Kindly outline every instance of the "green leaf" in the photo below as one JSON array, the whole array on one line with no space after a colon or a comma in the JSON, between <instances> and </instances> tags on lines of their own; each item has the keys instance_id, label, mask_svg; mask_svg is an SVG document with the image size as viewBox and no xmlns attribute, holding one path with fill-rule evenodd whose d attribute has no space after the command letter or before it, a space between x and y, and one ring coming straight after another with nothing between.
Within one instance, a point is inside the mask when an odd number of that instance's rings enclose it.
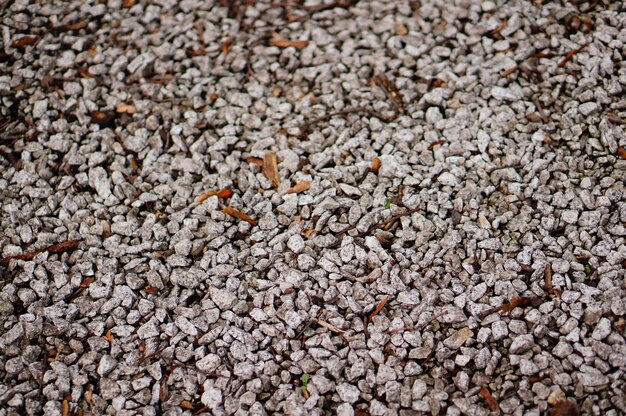
<instances>
[{"instance_id":1,"label":"green leaf","mask_svg":"<svg viewBox=\"0 0 626 416\"><path fill-rule=\"evenodd\" d=\"M300 378L300 380L302 384L302 388L305 389L306 389L309 379L310 381L310 377L309 375L305 373Z\"/></svg>"},{"instance_id":2,"label":"green leaf","mask_svg":"<svg viewBox=\"0 0 626 416\"><path fill-rule=\"evenodd\" d=\"M391 206L391 200L389 199L387 199L385 205L385 209L389 209Z\"/></svg>"},{"instance_id":3,"label":"green leaf","mask_svg":"<svg viewBox=\"0 0 626 416\"><path fill-rule=\"evenodd\" d=\"M591 275L593 271L590 265L588 264L586 264L584 270L585 274L587 278Z\"/></svg>"}]
</instances>

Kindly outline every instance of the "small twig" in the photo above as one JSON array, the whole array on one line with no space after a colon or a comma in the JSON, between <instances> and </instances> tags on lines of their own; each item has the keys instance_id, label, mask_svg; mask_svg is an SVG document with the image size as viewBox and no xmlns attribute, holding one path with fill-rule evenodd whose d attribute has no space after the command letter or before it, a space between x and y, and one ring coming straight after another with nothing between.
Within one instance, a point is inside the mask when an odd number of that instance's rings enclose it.
<instances>
[{"instance_id":1,"label":"small twig","mask_svg":"<svg viewBox=\"0 0 626 416\"><path fill-rule=\"evenodd\" d=\"M513 297L509 303L488 309L480 313L479 316L481 319L486 317L494 313L499 312L508 312L512 310L517 307L537 306L542 303L542 299L532 296L534 297Z\"/></svg>"},{"instance_id":2,"label":"small twig","mask_svg":"<svg viewBox=\"0 0 626 416\"><path fill-rule=\"evenodd\" d=\"M549 120L544 111L537 97L533 97L533 102L541 118L544 123L548 123L550 121Z\"/></svg>"},{"instance_id":3,"label":"small twig","mask_svg":"<svg viewBox=\"0 0 626 416\"><path fill-rule=\"evenodd\" d=\"M368 318L369 321L371 322L375 316L379 313L388 302L389 301L389 297L385 297L378 305L374 311L372 312Z\"/></svg>"},{"instance_id":4,"label":"small twig","mask_svg":"<svg viewBox=\"0 0 626 416\"><path fill-rule=\"evenodd\" d=\"M320 319L318 319L316 323L326 328L332 332L334 332L340 334L344 333L345 331L331 324Z\"/></svg>"},{"instance_id":5,"label":"small twig","mask_svg":"<svg viewBox=\"0 0 626 416\"><path fill-rule=\"evenodd\" d=\"M401 218L412 214L420 210L419 208L414 208L393 216L386 220L382 220L370 227L366 230L357 234L355 237L360 238L365 236L369 234L376 229L382 228L396 221ZM343 230L338 233L338 241L328 246L330 248L334 248L338 247L341 243L343 236L348 232L357 226L350 226Z\"/></svg>"},{"instance_id":6,"label":"small twig","mask_svg":"<svg viewBox=\"0 0 626 416\"><path fill-rule=\"evenodd\" d=\"M378 118L386 122L390 122L396 119L398 115L397 111L391 116L385 116L371 109L362 107L350 108L329 113L305 122L300 125L300 133L297 137L306 137L309 133L312 127L319 123L329 120L336 116L344 116L353 114L356 115L367 115Z\"/></svg>"},{"instance_id":7,"label":"small twig","mask_svg":"<svg viewBox=\"0 0 626 416\"><path fill-rule=\"evenodd\" d=\"M373 76L373 82L382 89L385 93L387 97L392 103L396 111L400 113L405 113L406 111L403 97L397 88L383 73L380 73Z\"/></svg>"},{"instance_id":8,"label":"small twig","mask_svg":"<svg viewBox=\"0 0 626 416\"><path fill-rule=\"evenodd\" d=\"M435 315L425 323L421 325L417 326L411 326L392 329L385 331L386 334L393 334L405 331L417 331L421 330L427 326L431 323L436 319L441 317L442 316L447 315L448 311L444 311L440 313Z\"/></svg>"},{"instance_id":9,"label":"small twig","mask_svg":"<svg viewBox=\"0 0 626 416\"><path fill-rule=\"evenodd\" d=\"M44 252L48 252L52 254L57 254L69 251L74 249L78 247L80 240L76 239L77 240L69 240L65 242L52 245L46 248L32 252L13 256L10 256L0 260L0 266L8 266L11 260L32 260L36 255Z\"/></svg>"},{"instance_id":10,"label":"small twig","mask_svg":"<svg viewBox=\"0 0 626 416\"><path fill-rule=\"evenodd\" d=\"M150 354L146 355L140 359L139 364L140 364L147 360L156 356L160 355L160 353L164 351L167 347L168 346L164 346L164 347L158 349L154 352Z\"/></svg>"},{"instance_id":11,"label":"small twig","mask_svg":"<svg viewBox=\"0 0 626 416\"><path fill-rule=\"evenodd\" d=\"M558 67L563 67L572 59L574 55L578 53L584 49L589 45L589 43L585 43L580 47L572 50L568 52L563 60L559 63Z\"/></svg>"},{"instance_id":12,"label":"small twig","mask_svg":"<svg viewBox=\"0 0 626 416\"><path fill-rule=\"evenodd\" d=\"M311 12L319 12L336 8L348 8L353 6L357 4L360 0L349 0L345 1L337 1L332 3L320 5L310 6L303 6L302 9Z\"/></svg>"}]
</instances>

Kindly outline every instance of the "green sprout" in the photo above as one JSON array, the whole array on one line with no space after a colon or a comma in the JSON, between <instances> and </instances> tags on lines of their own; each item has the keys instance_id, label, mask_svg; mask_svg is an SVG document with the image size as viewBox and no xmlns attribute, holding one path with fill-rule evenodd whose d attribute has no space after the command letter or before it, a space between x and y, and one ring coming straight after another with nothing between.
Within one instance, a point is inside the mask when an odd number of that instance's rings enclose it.
<instances>
[{"instance_id":1,"label":"green sprout","mask_svg":"<svg viewBox=\"0 0 626 416\"><path fill-rule=\"evenodd\" d=\"M586 264L584 268L585 275L587 279L590 277L593 271L590 265L588 264Z\"/></svg>"},{"instance_id":2,"label":"green sprout","mask_svg":"<svg viewBox=\"0 0 626 416\"><path fill-rule=\"evenodd\" d=\"M391 206L391 199L387 199L385 205L385 209L389 209Z\"/></svg>"},{"instance_id":3,"label":"green sprout","mask_svg":"<svg viewBox=\"0 0 626 416\"><path fill-rule=\"evenodd\" d=\"M310 396L307 390L308 383L310 379L310 375L309 375L305 373L300 377L301 387L300 386L303 395L306 397Z\"/></svg>"}]
</instances>

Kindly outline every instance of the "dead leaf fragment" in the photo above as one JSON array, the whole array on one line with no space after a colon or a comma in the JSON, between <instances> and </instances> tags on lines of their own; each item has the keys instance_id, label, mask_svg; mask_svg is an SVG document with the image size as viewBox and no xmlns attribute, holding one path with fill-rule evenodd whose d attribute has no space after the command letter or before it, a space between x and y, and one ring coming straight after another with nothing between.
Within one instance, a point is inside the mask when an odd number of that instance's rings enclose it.
<instances>
[{"instance_id":1,"label":"dead leaf fragment","mask_svg":"<svg viewBox=\"0 0 626 416\"><path fill-rule=\"evenodd\" d=\"M169 392L167 383L167 379L168 378L164 377L161 379L159 393L159 399L163 402L167 401L169 397Z\"/></svg>"},{"instance_id":2,"label":"dead leaf fragment","mask_svg":"<svg viewBox=\"0 0 626 416\"><path fill-rule=\"evenodd\" d=\"M196 407L191 402L184 400L180 403L180 407L187 410L192 410Z\"/></svg>"},{"instance_id":3,"label":"dead leaf fragment","mask_svg":"<svg viewBox=\"0 0 626 416\"><path fill-rule=\"evenodd\" d=\"M374 84L381 88L385 93L388 98L393 104L397 111L404 113L405 111L404 99L403 96L397 88L395 84L390 81L384 73L379 73L373 76L373 80Z\"/></svg>"},{"instance_id":4,"label":"dead leaf fragment","mask_svg":"<svg viewBox=\"0 0 626 416\"><path fill-rule=\"evenodd\" d=\"M381 166L381 161L379 157L375 157L372 161L372 171L376 174L378 174L379 171Z\"/></svg>"},{"instance_id":5,"label":"dead leaf fragment","mask_svg":"<svg viewBox=\"0 0 626 416\"><path fill-rule=\"evenodd\" d=\"M400 36L404 36L408 34L408 30L406 26L402 23L400 22L396 22L394 26L396 34L396 35Z\"/></svg>"},{"instance_id":6,"label":"dead leaf fragment","mask_svg":"<svg viewBox=\"0 0 626 416\"><path fill-rule=\"evenodd\" d=\"M221 46L221 50L222 54L227 55L230 51L232 49L233 43L233 38L231 37L227 37L223 42Z\"/></svg>"},{"instance_id":7,"label":"dead leaf fragment","mask_svg":"<svg viewBox=\"0 0 626 416\"><path fill-rule=\"evenodd\" d=\"M620 146L619 145L617 150L619 155L622 159L626 159L626 149Z\"/></svg>"},{"instance_id":8,"label":"dead leaf fragment","mask_svg":"<svg viewBox=\"0 0 626 416\"><path fill-rule=\"evenodd\" d=\"M497 412L501 411L498 404L487 387L486 386L481 388L480 393L480 394L484 399L486 403L492 411Z\"/></svg>"},{"instance_id":9,"label":"dead leaf fragment","mask_svg":"<svg viewBox=\"0 0 626 416\"><path fill-rule=\"evenodd\" d=\"M355 411L355 416L371 416L369 412L368 412L366 408L357 408Z\"/></svg>"},{"instance_id":10,"label":"dead leaf fragment","mask_svg":"<svg viewBox=\"0 0 626 416\"><path fill-rule=\"evenodd\" d=\"M225 188L217 191L210 191L203 194L198 198L198 203L201 204L209 198L213 196L216 196L221 199L227 199L233 196L233 191L230 189Z\"/></svg>"},{"instance_id":11,"label":"dead leaf fragment","mask_svg":"<svg viewBox=\"0 0 626 416\"><path fill-rule=\"evenodd\" d=\"M187 57L192 58L197 56L201 56L206 54L206 51L204 47L202 46L200 46L200 47L196 49L192 49L190 48L185 51Z\"/></svg>"},{"instance_id":12,"label":"dead leaf fragment","mask_svg":"<svg viewBox=\"0 0 626 416\"><path fill-rule=\"evenodd\" d=\"M111 111L93 111L91 114L91 121L96 124L100 125L102 127L107 127L112 125L115 119L115 113Z\"/></svg>"},{"instance_id":13,"label":"dead leaf fragment","mask_svg":"<svg viewBox=\"0 0 626 416\"><path fill-rule=\"evenodd\" d=\"M556 403L554 408L550 416L579 416L579 410L576 404L571 402L567 400L563 400Z\"/></svg>"},{"instance_id":14,"label":"dead leaf fragment","mask_svg":"<svg viewBox=\"0 0 626 416\"><path fill-rule=\"evenodd\" d=\"M280 180L278 172L277 163L278 163L277 159L276 154L272 152L269 152L264 155L263 162L263 171L264 175L268 178L273 187L277 188L280 184Z\"/></svg>"},{"instance_id":15,"label":"dead leaf fragment","mask_svg":"<svg viewBox=\"0 0 626 416\"><path fill-rule=\"evenodd\" d=\"M92 413L93 413L93 404L92 400L93 396L93 386L90 384L89 383L87 392L85 395L85 399L89 405L89 408Z\"/></svg>"},{"instance_id":16,"label":"dead leaf fragment","mask_svg":"<svg viewBox=\"0 0 626 416\"><path fill-rule=\"evenodd\" d=\"M446 143L445 140L439 140L432 143L428 146L427 150L431 150L435 148L434 147L442 145Z\"/></svg>"},{"instance_id":17,"label":"dead leaf fragment","mask_svg":"<svg viewBox=\"0 0 626 416\"><path fill-rule=\"evenodd\" d=\"M135 114L136 112L137 111L135 106L133 105L126 104L122 104L116 107L116 112L119 113Z\"/></svg>"},{"instance_id":18,"label":"dead leaf fragment","mask_svg":"<svg viewBox=\"0 0 626 416\"><path fill-rule=\"evenodd\" d=\"M81 282L80 287L83 288L88 288L95 280L87 277Z\"/></svg>"},{"instance_id":19,"label":"dead leaf fragment","mask_svg":"<svg viewBox=\"0 0 626 416\"><path fill-rule=\"evenodd\" d=\"M149 294L156 295L157 295L159 290L157 287L151 286L146 286L144 290Z\"/></svg>"},{"instance_id":20,"label":"dead leaf fragment","mask_svg":"<svg viewBox=\"0 0 626 416\"><path fill-rule=\"evenodd\" d=\"M123 0L122 3L122 8L130 8L136 4L136 0Z\"/></svg>"},{"instance_id":21,"label":"dead leaf fragment","mask_svg":"<svg viewBox=\"0 0 626 416\"><path fill-rule=\"evenodd\" d=\"M25 36L12 42L11 45L14 48L19 48L36 44L39 39L38 37L30 36Z\"/></svg>"},{"instance_id":22,"label":"dead leaf fragment","mask_svg":"<svg viewBox=\"0 0 626 416\"><path fill-rule=\"evenodd\" d=\"M309 237L315 233L315 229L308 228L308 229L303 230L301 233L301 235L308 238Z\"/></svg>"},{"instance_id":23,"label":"dead leaf fragment","mask_svg":"<svg viewBox=\"0 0 626 416\"><path fill-rule=\"evenodd\" d=\"M545 269L545 288L548 292L552 291L553 287L552 286L552 269L550 263L547 263Z\"/></svg>"},{"instance_id":24,"label":"dead leaf fragment","mask_svg":"<svg viewBox=\"0 0 626 416\"><path fill-rule=\"evenodd\" d=\"M303 49L308 45L309 41L307 40L288 40L275 33L270 41L270 45L283 48L292 47L299 49Z\"/></svg>"},{"instance_id":25,"label":"dead leaf fragment","mask_svg":"<svg viewBox=\"0 0 626 416\"><path fill-rule=\"evenodd\" d=\"M62 403L62 416L69 416L70 409L70 405L68 399L64 399Z\"/></svg>"},{"instance_id":26,"label":"dead leaf fragment","mask_svg":"<svg viewBox=\"0 0 626 416\"><path fill-rule=\"evenodd\" d=\"M114 339L111 333L111 331L109 328L106 333L106 334L102 337L110 343L108 344L113 344L113 341Z\"/></svg>"},{"instance_id":27,"label":"dead leaf fragment","mask_svg":"<svg viewBox=\"0 0 626 416\"><path fill-rule=\"evenodd\" d=\"M251 156L246 158L246 162L252 164L256 165L260 168L262 169L263 167L263 159L257 157L253 157Z\"/></svg>"},{"instance_id":28,"label":"dead leaf fragment","mask_svg":"<svg viewBox=\"0 0 626 416\"><path fill-rule=\"evenodd\" d=\"M535 298L533 297L513 297L510 301L510 303L504 305L499 309L503 312L508 312L516 308L517 307L525 307L531 305L531 304Z\"/></svg>"},{"instance_id":29,"label":"dead leaf fragment","mask_svg":"<svg viewBox=\"0 0 626 416\"><path fill-rule=\"evenodd\" d=\"M247 222L253 226L257 226L257 222L254 219L247 215L231 207L226 207L222 209L224 213L239 219Z\"/></svg>"},{"instance_id":30,"label":"dead leaf fragment","mask_svg":"<svg viewBox=\"0 0 626 416\"><path fill-rule=\"evenodd\" d=\"M70 30L79 30L84 28L87 27L88 22L85 20L81 20L74 23L72 23L65 25L65 29Z\"/></svg>"},{"instance_id":31,"label":"dead leaf fragment","mask_svg":"<svg viewBox=\"0 0 626 416\"><path fill-rule=\"evenodd\" d=\"M303 192L309 189L310 189L310 182L308 181L301 181L297 183L286 192L290 194L293 193L298 193Z\"/></svg>"}]
</instances>

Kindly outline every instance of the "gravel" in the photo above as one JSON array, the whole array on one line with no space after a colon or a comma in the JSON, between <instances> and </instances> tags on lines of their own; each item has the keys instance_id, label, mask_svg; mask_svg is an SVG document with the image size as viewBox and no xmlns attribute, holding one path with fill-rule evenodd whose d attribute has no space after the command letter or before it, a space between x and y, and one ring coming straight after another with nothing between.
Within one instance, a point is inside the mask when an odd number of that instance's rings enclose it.
<instances>
[{"instance_id":1,"label":"gravel","mask_svg":"<svg viewBox=\"0 0 626 416\"><path fill-rule=\"evenodd\" d=\"M626 100L626 14L619 2L442 1L312 1L292 3L199 1L147 2L132 0L49 2L23 1L1 3L0 115L0 414L233 415L299 414L340 415L489 414L496 403L503 414L549 414L567 401L582 414L625 415L626 231Z\"/></svg>"}]
</instances>

